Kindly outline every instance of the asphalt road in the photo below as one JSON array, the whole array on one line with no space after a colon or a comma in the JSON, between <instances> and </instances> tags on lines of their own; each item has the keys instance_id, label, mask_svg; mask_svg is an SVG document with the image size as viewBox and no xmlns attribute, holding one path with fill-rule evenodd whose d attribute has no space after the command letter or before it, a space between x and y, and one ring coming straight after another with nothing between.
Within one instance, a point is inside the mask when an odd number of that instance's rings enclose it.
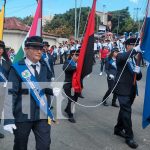
<instances>
[{"instance_id":1,"label":"asphalt road","mask_svg":"<svg viewBox=\"0 0 150 150\"><path fill-rule=\"evenodd\" d=\"M131 150L125 143L124 139L113 135L113 129L117 119L119 108L115 108L111 106L107 107L101 106L90 108L88 108L76 105L75 120L76 118L77 123L73 124L69 122L65 119L59 120L58 124L52 125L51 136L52 142L51 146L51 150ZM138 150L150 150L150 127L145 128L147 129L142 129L142 113L143 109L144 93L146 73L146 68L142 68L143 76L142 80L138 83L139 87L139 95L136 99L133 105L132 122L133 120L133 128L135 139L139 145ZM84 87L83 94L85 98L83 99L79 99L78 103L88 106L94 106L100 103L107 89L106 75L99 76L100 65L98 61L96 65L94 65L92 74L87 78L85 78L84 83ZM0 150L13 150L13 135L5 132L5 138L0 140ZM56 65L55 68L56 78L61 75L61 76L57 81L64 81L64 74L62 74L62 65ZM35 141L34 136L31 132L29 139L28 150L35 150ZM62 112L65 107L67 101L64 98L62 105ZM111 105L112 96L111 95L107 102ZM56 107L54 102L54 111Z\"/></svg>"}]
</instances>

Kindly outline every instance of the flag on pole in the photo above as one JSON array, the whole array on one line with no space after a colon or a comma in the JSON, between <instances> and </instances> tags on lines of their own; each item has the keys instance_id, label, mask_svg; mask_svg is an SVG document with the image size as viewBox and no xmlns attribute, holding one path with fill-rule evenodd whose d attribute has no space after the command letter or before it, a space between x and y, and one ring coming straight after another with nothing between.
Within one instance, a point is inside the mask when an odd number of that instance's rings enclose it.
<instances>
[{"instance_id":1,"label":"flag on pole","mask_svg":"<svg viewBox=\"0 0 150 150\"><path fill-rule=\"evenodd\" d=\"M150 0L148 0L147 8L146 11L146 15L144 24L143 28L142 33L141 48L144 53L143 54L144 59L146 60L150 63ZM150 123L150 64L148 68L147 71L146 83L145 92L144 104L143 113L143 119L142 124L143 128L146 128Z\"/></svg>"},{"instance_id":2,"label":"flag on pole","mask_svg":"<svg viewBox=\"0 0 150 150\"><path fill-rule=\"evenodd\" d=\"M14 63L20 60L24 57L24 43L27 37L34 36L41 36L42 34L42 0L38 0L38 4L34 18L30 29L22 44L15 57L14 58L13 64Z\"/></svg>"},{"instance_id":3,"label":"flag on pole","mask_svg":"<svg viewBox=\"0 0 150 150\"><path fill-rule=\"evenodd\" d=\"M77 64L77 69L75 73L73 74L72 85L73 88L75 92L79 92L79 94L82 90L82 82L83 78L92 72L93 61L94 53L94 38L95 20L95 16L96 4L96 0L93 0L93 3L91 11L88 18L88 21L85 33L81 47L79 56Z\"/></svg>"},{"instance_id":4,"label":"flag on pole","mask_svg":"<svg viewBox=\"0 0 150 150\"><path fill-rule=\"evenodd\" d=\"M5 6L3 4L2 10L0 12L0 40L3 40L3 34L4 20L4 11L5 13L4 9L5 11Z\"/></svg>"}]
</instances>

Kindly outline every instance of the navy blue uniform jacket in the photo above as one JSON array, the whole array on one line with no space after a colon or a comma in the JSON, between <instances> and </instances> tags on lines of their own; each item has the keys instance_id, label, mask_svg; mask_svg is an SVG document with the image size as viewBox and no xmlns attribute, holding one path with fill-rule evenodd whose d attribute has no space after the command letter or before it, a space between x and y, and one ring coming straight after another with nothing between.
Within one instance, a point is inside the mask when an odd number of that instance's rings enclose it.
<instances>
[{"instance_id":1,"label":"navy blue uniform jacket","mask_svg":"<svg viewBox=\"0 0 150 150\"><path fill-rule=\"evenodd\" d=\"M116 94L125 96L129 96L133 98L135 98L136 94L137 84L135 85L133 84L134 80L134 75L130 70L128 65L126 65L125 69L114 91ZM119 53L118 53L116 61L117 68L116 83L118 79L127 60L131 52L132 51L127 51L129 52ZM140 80L142 78L142 74L141 71L138 75L137 73L137 78L135 79ZM131 55L132 58L136 53L134 49L133 52Z\"/></svg>"},{"instance_id":2,"label":"navy blue uniform jacket","mask_svg":"<svg viewBox=\"0 0 150 150\"><path fill-rule=\"evenodd\" d=\"M30 94L30 99L27 104L27 105L25 106L30 108L30 116L27 115L22 112L22 102L23 104L27 103L22 101L26 99L22 99L22 95L29 94L29 93L28 89L22 89L21 86L22 82L23 82L21 78L13 67L11 67L11 68L8 79L9 82L12 82L12 89L9 89L9 94L13 95L12 96L12 107L14 108L9 108L7 105L6 108L4 111L7 119L5 120L4 125L9 124L17 122L35 121L40 119L39 116L40 108L38 107L33 99L33 98ZM39 82L50 82L51 78L51 73L50 73L48 68L45 62L44 61L40 61L41 67L38 79L35 79ZM42 90L44 91L43 92L48 95L53 95L53 92L51 88L46 88ZM21 67L26 64L25 63L24 59L18 62L20 67ZM8 113L12 112L13 114L14 119L13 120L11 114ZM48 102L48 106L50 103L51 102ZM7 98L6 100L6 105L7 103ZM9 116L11 117L9 120ZM9 110L12 109L12 111Z\"/></svg>"}]
</instances>

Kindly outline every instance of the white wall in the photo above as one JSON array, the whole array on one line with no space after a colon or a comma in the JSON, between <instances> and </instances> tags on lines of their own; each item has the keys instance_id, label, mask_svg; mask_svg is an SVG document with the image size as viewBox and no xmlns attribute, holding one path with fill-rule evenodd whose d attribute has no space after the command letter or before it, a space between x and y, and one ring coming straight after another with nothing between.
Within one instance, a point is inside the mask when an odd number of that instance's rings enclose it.
<instances>
[{"instance_id":1,"label":"white wall","mask_svg":"<svg viewBox=\"0 0 150 150\"><path fill-rule=\"evenodd\" d=\"M4 41L6 46L9 47L13 48L16 52L18 50L23 42L23 41L25 38L27 34L28 33L24 31L14 30L4 30L3 41ZM43 39L46 41L48 41L50 45L57 45L58 47L59 43L62 43L62 41L66 41L69 40L65 38L61 38L53 36L47 35L43 35Z\"/></svg>"}]
</instances>

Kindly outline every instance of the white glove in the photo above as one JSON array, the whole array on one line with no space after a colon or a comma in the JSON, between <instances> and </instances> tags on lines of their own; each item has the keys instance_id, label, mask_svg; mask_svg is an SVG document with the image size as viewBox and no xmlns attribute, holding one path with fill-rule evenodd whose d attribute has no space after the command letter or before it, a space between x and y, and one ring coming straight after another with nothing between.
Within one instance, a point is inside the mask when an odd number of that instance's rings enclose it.
<instances>
[{"instance_id":1,"label":"white glove","mask_svg":"<svg viewBox=\"0 0 150 150\"><path fill-rule=\"evenodd\" d=\"M109 79L114 79L115 78L114 75L110 74L109 77Z\"/></svg>"},{"instance_id":2,"label":"white glove","mask_svg":"<svg viewBox=\"0 0 150 150\"><path fill-rule=\"evenodd\" d=\"M53 77L52 76L51 81L54 81L56 79Z\"/></svg>"},{"instance_id":3,"label":"white glove","mask_svg":"<svg viewBox=\"0 0 150 150\"><path fill-rule=\"evenodd\" d=\"M4 83L3 87L7 87L7 81L5 82Z\"/></svg>"},{"instance_id":4,"label":"white glove","mask_svg":"<svg viewBox=\"0 0 150 150\"><path fill-rule=\"evenodd\" d=\"M54 96L56 96L57 97L60 93L61 89L57 88L53 88L53 92Z\"/></svg>"},{"instance_id":5,"label":"white glove","mask_svg":"<svg viewBox=\"0 0 150 150\"><path fill-rule=\"evenodd\" d=\"M132 70L136 73L140 73L141 70L139 66L135 66L134 70Z\"/></svg>"},{"instance_id":6,"label":"white glove","mask_svg":"<svg viewBox=\"0 0 150 150\"><path fill-rule=\"evenodd\" d=\"M137 46L133 48L136 52L142 52L141 47L140 49L140 45Z\"/></svg>"},{"instance_id":7,"label":"white glove","mask_svg":"<svg viewBox=\"0 0 150 150\"><path fill-rule=\"evenodd\" d=\"M6 125L2 128L5 128L3 129L13 134L13 129L16 130L17 129L15 125L16 124L8 124L10 125Z\"/></svg>"}]
</instances>

